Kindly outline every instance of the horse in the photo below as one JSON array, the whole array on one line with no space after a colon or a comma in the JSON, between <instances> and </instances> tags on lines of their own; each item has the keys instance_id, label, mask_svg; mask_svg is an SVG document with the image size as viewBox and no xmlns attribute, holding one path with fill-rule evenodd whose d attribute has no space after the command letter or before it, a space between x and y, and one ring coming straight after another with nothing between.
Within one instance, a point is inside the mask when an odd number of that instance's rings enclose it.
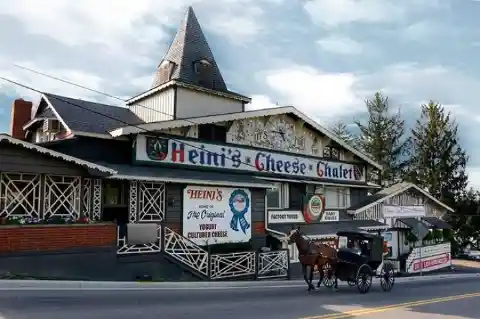
<instances>
[{"instance_id":1,"label":"horse","mask_svg":"<svg viewBox=\"0 0 480 319\"><path fill-rule=\"evenodd\" d=\"M325 275L330 277L335 273L337 257L337 253L336 250L328 245L319 243L315 243L306 239L301 235L299 227L291 230L287 237L288 244L295 243L299 252L299 258L302 265L302 270L304 277L304 279L308 286L308 291L315 290L315 286L312 284L315 265L320 272L320 278L317 284L318 289L321 285ZM307 279L307 267L310 267L310 275ZM335 283L334 287L338 288L336 277L335 275ZM331 269L327 269L327 265L329 265Z\"/></svg>"}]
</instances>

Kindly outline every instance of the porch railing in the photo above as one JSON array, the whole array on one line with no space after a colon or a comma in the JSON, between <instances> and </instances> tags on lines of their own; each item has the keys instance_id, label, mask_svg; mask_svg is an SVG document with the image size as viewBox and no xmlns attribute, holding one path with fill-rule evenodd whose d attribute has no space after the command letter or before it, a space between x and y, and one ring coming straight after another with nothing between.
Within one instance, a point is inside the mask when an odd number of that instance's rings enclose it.
<instances>
[{"instance_id":1,"label":"porch railing","mask_svg":"<svg viewBox=\"0 0 480 319\"><path fill-rule=\"evenodd\" d=\"M251 251L222 254L211 254L206 250L185 237L169 228L158 225L158 242L152 243L148 245L127 245L125 237L119 227L117 252L119 255L132 254L159 253L163 250L164 254L193 272L199 275L205 279L218 280L242 277L249 277L258 279L281 278L288 278L289 274L289 263L288 250L283 250L264 252L259 252Z\"/></svg>"}]
</instances>

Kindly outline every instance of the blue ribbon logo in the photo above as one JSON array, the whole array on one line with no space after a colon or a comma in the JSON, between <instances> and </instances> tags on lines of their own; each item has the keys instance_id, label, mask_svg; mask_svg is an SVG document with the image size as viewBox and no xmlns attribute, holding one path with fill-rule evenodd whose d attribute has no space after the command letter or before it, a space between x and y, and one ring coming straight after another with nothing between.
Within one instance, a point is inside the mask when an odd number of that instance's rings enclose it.
<instances>
[{"instance_id":1,"label":"blue ribbon logo","mask_svg":"<svg viewBox=\"0 0 480 319\"><path fill-rule=\"evenodd\" d=\"M245 216L250 206L250 200L247 194L244 190L238 189L233 191L230 197L229 202L229 206L233 214L230 224L231 229L235 231L239 231L238 226L239 224L242 231L246 234L246 230L251 226L246 219ZM240 203L243 205L238 205L236 208L236 203ZM238 206L244 207L241 210Z\"/></svg>"}]
</instances>

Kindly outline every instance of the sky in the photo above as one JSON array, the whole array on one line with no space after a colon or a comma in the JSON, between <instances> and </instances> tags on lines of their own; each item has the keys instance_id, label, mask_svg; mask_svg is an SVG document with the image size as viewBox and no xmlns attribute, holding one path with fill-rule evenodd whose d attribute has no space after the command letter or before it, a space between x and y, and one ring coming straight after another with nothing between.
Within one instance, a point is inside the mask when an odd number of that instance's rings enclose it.
<instances>
[{"instance_id":1,"label":"sky","mask_svg":"<svg viewBox=\"0 0 480 319\"><path fill-rule=\"evenodd\" d=\"M476 138L475 130L480 124L480 112L475 112L476 104L480 99L480 22L475 22L480 14L480 0L190 0L162 1L154 0L81 0L44 0L40 3L34 0L2 0L0 4L0 75L47 92L122 105L117 100L19 69L14 64L32 68L111 95L127 98L149 89L157 66L163 57L189 5L193 7L230 90L252 97L251 109L288 105L292 105L326 126L338 120L348 123L365 117L364 100L379 90L389 97L392 107L399 109L410 124L419 116L421 104L431 100L437 101L450 111L458 124L462 145L470 156L468 170L471 187L480 188L480 139ZM38 101L38 94L0 81L0 132L8 131L11 102L18 97Z\"/></svg>"}]
</instances>

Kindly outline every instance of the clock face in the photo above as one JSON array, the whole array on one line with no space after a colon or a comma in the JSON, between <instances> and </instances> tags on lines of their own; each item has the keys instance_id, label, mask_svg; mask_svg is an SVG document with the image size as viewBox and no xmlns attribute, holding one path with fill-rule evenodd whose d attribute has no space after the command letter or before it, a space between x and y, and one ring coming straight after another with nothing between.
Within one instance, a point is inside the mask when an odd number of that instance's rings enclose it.
<instances>
[{"instance_id":1,"label":"clock face","mask_svg":"<svg viewBox=\"0 0 480 319\"><path fill-rule=\"evenodd\" d=\"M287 150L294 146L293 139L294 141L294 134L290 128L288 124L283 121L276 121L276 123L272 123L272 138L273 138L272 142L274 147L278 149Z\"/></svg>"}]
</instances>

